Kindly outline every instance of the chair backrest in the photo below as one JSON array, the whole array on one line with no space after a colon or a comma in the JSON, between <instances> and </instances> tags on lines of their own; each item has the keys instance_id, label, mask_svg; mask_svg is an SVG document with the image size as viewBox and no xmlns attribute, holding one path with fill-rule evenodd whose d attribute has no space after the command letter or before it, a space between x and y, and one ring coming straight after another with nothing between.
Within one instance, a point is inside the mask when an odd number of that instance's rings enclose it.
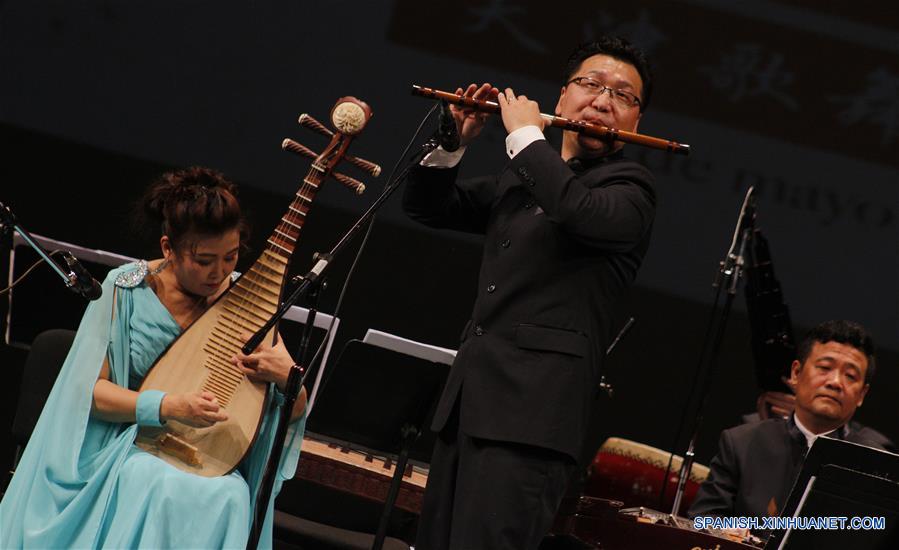
<instances>
[{"instance_id":1,"label":"chair backrest","mask_svg":"<svg viewBox=\"0 0 899 550\"><path fill-rule=\"evenodd\" d=\"M17 444L24 446L30 437L63 363L72 345L75 335L75 331L63 329L52 329L40 333L34 340L25 363L12 430L13 436Z\"/></svg>"}]
</instances>

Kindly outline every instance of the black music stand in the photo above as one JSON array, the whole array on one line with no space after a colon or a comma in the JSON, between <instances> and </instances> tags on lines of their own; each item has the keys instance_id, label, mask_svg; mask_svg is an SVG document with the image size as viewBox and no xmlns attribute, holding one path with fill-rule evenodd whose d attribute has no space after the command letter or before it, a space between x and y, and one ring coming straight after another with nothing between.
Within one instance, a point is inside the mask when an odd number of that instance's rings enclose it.
<instances>
[{"instance_id":1,"label":"black music stand","mask_svg":"<svg viewBox=\"0 0 899 550\"><path fill-rule=\"evenodd\" d=\"M390 517L409 458L425 463L429 462L436 436L429 428L437 400L448 375L448 365L434 362L356 340L347 343L331 373L324 373L328 381L317 397L307 423L308 431L353 444L371 452L396 458L397 463L372 548L378 550L383 542Z\"/></svg>"},{"instance_id":2,"label":"black music stand","mask_svg":"<svg viewBox=\"0 0 899 550\"><path fill-rule=\"evenodd\" d=\"M810 450L784 508L782 517L812 518L825 517L884 517L884 529L872 530L839 529L835 530L806 530L790 529L773 531L765 546L767 550L795 550L806 549L823 550L852 548L857 549L899 549L899 455L844 441L819 436Z\"/></svg>"}]
</instances>

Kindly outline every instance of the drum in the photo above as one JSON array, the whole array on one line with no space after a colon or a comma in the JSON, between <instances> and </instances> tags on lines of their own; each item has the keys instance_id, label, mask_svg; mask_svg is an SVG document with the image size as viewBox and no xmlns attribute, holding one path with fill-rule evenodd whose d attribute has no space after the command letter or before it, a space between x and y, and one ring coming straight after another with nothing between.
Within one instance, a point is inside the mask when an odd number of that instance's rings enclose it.
<instances>
[{"instance_id":1,"label":"drum","mask_svg":"<svg viewBox=\"0 0 899 550\"><path fill-rule=\"evenodd\" d=\"M584 494L595 497L619 500L629 507L642 506L670 511L674 500L682 458L674 455L670 474L668 476L664 502L659 503L659 497L664 481L665 470L672 454L638 442L613 437L606 440L600 448L589 468ZM705 480L709 472L708 467L694 463L687 481L680 513L685 513L695 497L700 484Z\"/></svg>"}]
</instances>

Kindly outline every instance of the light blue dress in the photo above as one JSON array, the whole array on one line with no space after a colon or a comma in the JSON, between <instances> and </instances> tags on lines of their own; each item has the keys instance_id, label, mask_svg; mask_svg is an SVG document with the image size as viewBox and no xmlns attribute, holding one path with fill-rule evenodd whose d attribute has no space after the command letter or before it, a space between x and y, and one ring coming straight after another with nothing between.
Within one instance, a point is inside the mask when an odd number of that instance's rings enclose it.
<instances>
[{"instance_id":1,"label":"light blue dress","mask_svg":"<svg viewBox=\"0 0 899 550\"><path fill-rule=\"evenodd\" d=\"M255 498L269 452L283 398L273 387L259 436L249 455L236 471L227 476L207 478L179 470L134 446L137 425L105 422L90 417L93 388L105 356L109 359L111 381L136 389L155 359L182 330L144 280L147 264L140 261L112 270L104 282L102 299L89 303L76 337L0 507L0 548L245 548L248 536ZM305 417L290 426L273 494L268 507L260 548L271 548L273 501L284 479L291 478L297 467Z\"/></svg>"}]
</instances>

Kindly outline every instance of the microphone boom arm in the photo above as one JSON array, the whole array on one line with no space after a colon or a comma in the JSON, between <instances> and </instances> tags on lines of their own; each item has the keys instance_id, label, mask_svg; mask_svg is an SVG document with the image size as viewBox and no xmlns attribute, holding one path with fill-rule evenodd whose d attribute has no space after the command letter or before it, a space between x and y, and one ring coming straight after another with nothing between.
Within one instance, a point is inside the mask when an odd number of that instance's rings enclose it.
<instances>
[{"instance_id":1,"label":"microphone boom arm","mask_svg":"<svg viewBox=\"0 0 899 550\"><path fill-rule=\"evenodd\" d=\"M17 224L15 217L11 210L0 201L0 234L13 230L19 233L24 241L62 278L65 283L66 287L90 300L94 300L100 297L102 291L98 285L94 285L94 278L90 280L90 289L85 288L87 283L81 282L79 274L90 277L90 275L70 252L66 251L64 257L68 266L68 274L51 256L29 233L26 229ZM95 291L97 296L92 296Z\"/></svg>"}]
</instances>

